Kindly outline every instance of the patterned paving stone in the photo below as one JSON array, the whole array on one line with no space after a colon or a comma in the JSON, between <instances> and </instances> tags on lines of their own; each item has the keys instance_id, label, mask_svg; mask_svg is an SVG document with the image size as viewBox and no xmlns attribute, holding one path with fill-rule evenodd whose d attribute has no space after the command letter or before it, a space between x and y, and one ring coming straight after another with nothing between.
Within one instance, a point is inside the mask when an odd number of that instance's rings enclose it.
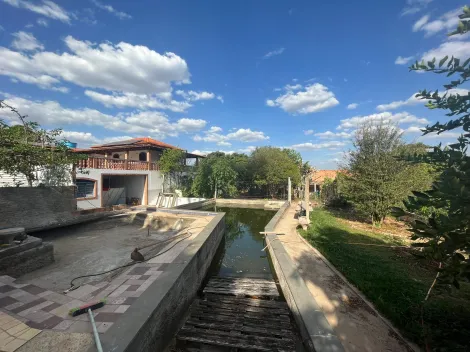
<instances>
[{"instance_id":1,"label":"patterned paving stone","mask_svg":"<svg viewBox=\"0 0 470 352\"><path fill-rule=\"evenodd\" d=\"M99 322L114 322L122 315L118 313L110 313L102 312L104 313L99 313L95 316L95 320Z\"/></svg>"},{"instance_id":2,"label":"patterned paving stone","mask_svg":"<svg viewBox=\"0 0 470 352\"><path fill-rule=\"evenodd\" d=\"M0 293L5 293L9 292L16 289L14 288L16 287L11 286L6 284L7 285L0 286Z\"/></svg>"},{"instance_id":3,"label":"patterned paving stone","mask_svg":"<svg viewBox=\"0 0 470 352\"><path fill-rule=\"evenodd\" d=\"M16 299L12 298L13 297L5 296L7 297L0 298L0 308L11 305L18 302Z\"/></svg>"},{"instance_id":4,"label":"patterned paving stone","mask_svg":"<svg viewBox=\"0 0 470 352\"><path fill-rule=\"evenodd\" d=\"M37 295L42 293L46 291L48 291L47 290L34 285L27 285L21 288L21 289L25 291L34 295Z\"/></svg>"},{"instance_id":5,"label":"patterned paving stone","mask_svg":"<svg viewBox=\"0 0 470 352\"><path fill-rule=\"evenodd\" d=\"M139 285L130 285L127 289L126 291L135 291L141 286Z\"/></svg>"},{"instance_id":6,"label":"patterned paving stone","mask_svg":"<svg viewBox=\"0 0 470 352\"><path fill-rule=\"evenodd\" d=\"M53 303L41 309L44 311L49 312L61 306L61 304L53 302L51 302Z\"/></svg>"},{"instance_id":7,"label":"patterned paving stone","mask_svg":"<svg viewBox=\"0 0 470 352\"><path fill-rule=\"evenodd\" d=\"M67 330L70 326L74 324L75 321L71 320L64 320L58 324L51 329L56 330L62 331Z\"/></svg>"},{"instance_id":8,"label":"patterned paving stone","mask_svg":"<svg viewBox=\"0 0 470 352\"><path fill-rule=\"evenodd\" d=\"M51 329L57 325L65 319L55 316L52 316L52 317L43 321L39 323L37 323L32 321L28 323L29 326L33 328L44 330L45 329Z\"/></svg>"},{"instance_id":9,"label":"patterned paving stone","mask_svg":"<svg viewBox=\"0 0 470 352\"><path fill-rule=\"evenodd\" d=\"M114 323L108 322L102 322L97 325L97 329L99 333L105 333L113 324Z\"/></svg>"},{"instance_id":10,"label":"patterned paving stone","mask_svg":"<svg viewBox=\"0 0 470 352\"><path fill-rule=\"evenodd\" d=\"M42 298L40 298L33 301L32 301L12 310L10 310L14 313L20 314L22 312L40 304L41 303L46 302L46 300Z\"/></svg>"},{"instance_id":11,"label":"patterned paving stone","mask_svg":"<svg viewBox=\"0 0 470 352\"><path fill-rule=\"evenodd\" d=\"M149 269L148 267L135 267L129 271L129 275L142 275L146 273Z\"/></svg>"}]
</instances>

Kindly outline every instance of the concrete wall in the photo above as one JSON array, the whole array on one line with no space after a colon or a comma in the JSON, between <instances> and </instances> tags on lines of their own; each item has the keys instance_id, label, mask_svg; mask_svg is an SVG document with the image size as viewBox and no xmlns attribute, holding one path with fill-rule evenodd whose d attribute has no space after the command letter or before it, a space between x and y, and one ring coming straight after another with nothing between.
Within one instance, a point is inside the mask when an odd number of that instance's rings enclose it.
<instances>
[{"instance_id":1,"label":"concrete wall","mask_svg":"<svg viewBox=\"0 0 470 352\"><path fill-rule=\"evenodd\" d=\"M77 178L85 178L95 180L97 181L97 198L77 201L78 208L83 209L101 208L101 200L103 196L102 185L102 175L149 175L148 186L148 205L155 205L159 193L162 189L162 174L158 171L145 171L123 170L99 169L84 169L85 173L77 173ZM143 199L142 195L137 197Z\"/></svg>"},{"instance_id":2,"label":"concrete wall","mask_svg":"<svg viewBox=\"0 0 470 352\"><path fill-rule=\"evenodd\" d=\"M128 156L129 160L139 160L139 154L142 152L146 153L148 151L146 150L130 150ZM158 161L160 158L161 153L155 150L151 150L150 153L152 163L153 162ZM125 152L121 151L123 152L109 152L107 157L112 158L115 154L119 154L119 159L125 160ZM104 157L103 155L93 154L96 156L100 157Z\"/></svg>"},{"instance_id":3,"label":"concrete wall","mask_svg":"<svg viewBox=\"0 0 470 352\"><path fill-rule=\"evenodd\" d=\"M47 226L53 223L61 222L71 218L73 212L77 210L77 204L74 187L0 187L0 228L5 227L22 227L29 229L39 227Z\"/></svg>"},{"instance_id":4,"label":"concrete wall","mask_svg":"<svg viewBox=\"0 0 470 352\"><path fill-rule=\"evenodd\" d=\"M225 228L224 213L218 213L192 242L162 273L159 277L122 316L101 338L104 351L122 352L145 351L164 351L183 322L186 314L199 289L222 239ZM88 351L96 351L95 346Z\"/></svg>"}]
</instances>

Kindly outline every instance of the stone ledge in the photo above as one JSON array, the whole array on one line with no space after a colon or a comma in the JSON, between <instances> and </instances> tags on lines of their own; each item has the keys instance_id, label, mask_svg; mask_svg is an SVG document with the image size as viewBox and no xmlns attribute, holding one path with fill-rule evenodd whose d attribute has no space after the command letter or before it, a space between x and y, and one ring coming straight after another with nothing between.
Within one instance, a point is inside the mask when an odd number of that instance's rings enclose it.
<instances>
[{"instance_id":1,"label":"stone ledge","mask_svg":"<svg viewBox=\"0 0 470 352\"><path fill-rule=\"evenodd\" d=\"M323 312L311 294L281 242L278 240L277 235L271 234L266 236L266 240L270 256L272 260L275 272L287 303L293 314L306 348L310 351L321 352L344 352L344 347L329 324Z\"/></svg>"}]
</instances>

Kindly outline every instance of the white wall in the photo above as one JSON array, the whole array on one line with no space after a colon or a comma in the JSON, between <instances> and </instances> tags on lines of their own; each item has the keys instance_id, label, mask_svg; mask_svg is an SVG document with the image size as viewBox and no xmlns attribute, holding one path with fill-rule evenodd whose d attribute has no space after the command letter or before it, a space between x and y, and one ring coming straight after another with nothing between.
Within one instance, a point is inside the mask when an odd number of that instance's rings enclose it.
<instances>
[{"instance_id":1,"label":"white wall","mask_svg":"<svg viewBox=\"0 0 470 352\"><path fill-rule=\"evenodd\" d=\"M130 150L128 156L129 160L139 160L139 154L142 152L146 153L149 150ZM151 161L154 162L158 161L160 158L161 152L154 150L150 150ZM121 152L108 152L108 158L112 158L114 154L118 154L120 159L124 160L125 158L125 152L123 151ZM104 157L104 155L100 154L102 155L94 155L92 156Z\"/></svg>"},{"instance_id":2,"label":"white wall","mask_svg":"<svg viewBox=\"0 0 470 352\"><path fill-rule=\"evenodd\" d=\"M85 209L96 208L101 207L102 189L102 175L148 175L148 205L155 205L159 194L162 190L162 174L158 171L145 171L123 170L99 169L84 169L83 171L89 173L77 173L77 178L85 178L92 179L97 181L97 199L76 201L78 208ZM132 197L128 193L126 197ZM137 197L143 199L143 195Z\"/></svg>"},{"instance_id":3,"label":"white wall","mask_svg":"<svg viewBox=\"0 0 470 352\"><path fill-rule=\"evenodd\" d=\"M179 197L177 200L177 206L192 203L206 200L206 198L197 198L183 197Z\"/></svg>"}]
</instances>

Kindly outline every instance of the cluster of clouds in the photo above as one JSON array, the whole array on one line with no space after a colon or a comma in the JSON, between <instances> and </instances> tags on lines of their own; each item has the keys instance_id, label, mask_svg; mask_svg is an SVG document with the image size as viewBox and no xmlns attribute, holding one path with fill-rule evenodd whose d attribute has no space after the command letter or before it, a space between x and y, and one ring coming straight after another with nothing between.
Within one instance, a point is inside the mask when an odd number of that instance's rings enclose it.
<instances>
[{"instance_id":1,"label":"cluster of clouds","mask_svg":"<svg viewBox=\"0 0 470 352\"><path fill-rule=\"evenodd\" d=\"M339 102L336 98L333 92L329 91L327 87L319 83L304 86L303 84L287 85L283 88L284 93L275 99L270 99L266 100L266 105L270 107L278 107L287 112L293 114L308 114L318 112L335 106L339 104Z\"/></svg>"},{"instance_id":2,"label":"cluster of clouds","mask_svg":"<svg viewBox=\"0 0 470 352\"><path fill-rule=\"evenodd\" d=\"M48 18L52 20L57 20L67 24L71 24L73 20L77 20L80 19L77 13L72 12L65 9L51 0L34 1L24 0L2 0L3 2L12 6L18 8L30 11ZM119 11L112 6L96 0L91 0L91 3L98 9L109 13L121 20L131 19L133 17L125 12ZM37 24L47 27L49 23L44 19L38 19ZM93 11L90 8L89 11Z\"/></svg>"},{"instance_id":3,"label":"cluster of clouds","mask_svg":"<svg viewBox=\"0 0 470 352\"><path fill-rule=\"evenodd\" d=\"M437 47L418 55L404 56L398 56L394 63L398 65L406 65L410 63L414 60L423 60L427 62L435 58L439 59L445 57L446 55L453 56L457 58L464 59L470 56L470 42L466 41L470 35L455 35L450 37L446 36L442 43ZM457 26L460 20L458 16L462 13L462 8L460 7L447 12L436 18L429 14L424 15L415 22L412 27L412 32L423 32L425 37L430 37L439 34L446 34L454 30ZM407 14L411 15L424 9L433 0L410 0Z\"/></svg>"},{"instance_id":4,"label":"cluster of clouds","mask_svg":"<svg viewBox=\"0 0 470 352\"><path fill-rule=\"evenodd\" d=\"M222 128L217 126L212 126L209 130L204 131L202 135L195 135L193 138L194 141L199 142L206 142L215 143L220 146L231 146L230 141L238 141L246 143L253 142L257 142L269 140L269 136L265 136L264 132L257 131L253 131L249 129L240 128L234 131L227 134L223 134Z\"/></svg>"}]
</instances>

